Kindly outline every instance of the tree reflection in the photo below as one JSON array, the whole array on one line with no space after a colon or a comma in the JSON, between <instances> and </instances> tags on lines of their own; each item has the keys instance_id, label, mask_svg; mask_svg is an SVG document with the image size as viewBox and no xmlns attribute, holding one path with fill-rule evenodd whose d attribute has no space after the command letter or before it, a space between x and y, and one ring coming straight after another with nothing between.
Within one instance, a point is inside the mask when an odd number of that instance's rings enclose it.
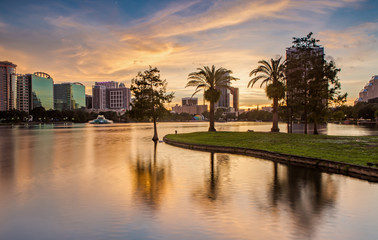
<instances>
[{"instance_id":1,"label":"tree reflection","mask_svg":"<svg viewBox=\"0 0 378 240\"><path fill-rule=\"evenodd\" d=\"M135 165L133 165L131 170L134 180L133 181L137 198L140 201L153 209L157 209L166 190L168 180L166 170L167 172L167 167L163 164L157 162L157 141L154 144L153 158L142 159L140 155L137 156Z\"/></svg>"},{"instance_id":2,"label":"tree reflection","mask_svg":"<svg viewBox=\"0 0 378 240\"><path fill-rule=\"evenodd\" d=\"M225 194L222 190L225 184L225 181L228 177L230 170L229 160L229 156L224 154L217 154L215 161L214 157L214 153L210 153L210 161L209 172L205 178L205 182L204 186L197 189L194 194L194 197L202 203L206 205L210 203L213 203L221 198L223 202L226 198Z\"/></svg>"},{"instance_id":3,"label":"tree reflection","mask_svg":"<svg viewBox=\"0 0 378 240\"><path fill-rule=\"evenodd\" d=\"M278 213L280 209L286 209L285 205L290 207L291 218L294 222L296 235L304 235L305 238L311 237L314 233L318 224L320 223L322 217L326 210L333 208L337 195L337 186L331 175L324 175L320 172L312 169L288 165L286 168L286 173L280 169L277 163L273 163L273 177L270 192L269 190L270 208L274 213Z\"/></svg>"}]
</instances>

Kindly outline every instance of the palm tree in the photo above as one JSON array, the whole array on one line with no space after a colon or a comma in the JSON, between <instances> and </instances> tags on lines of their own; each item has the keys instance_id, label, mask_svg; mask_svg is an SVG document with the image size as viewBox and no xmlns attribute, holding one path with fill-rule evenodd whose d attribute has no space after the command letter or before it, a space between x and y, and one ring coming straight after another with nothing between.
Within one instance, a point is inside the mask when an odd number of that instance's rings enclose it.
<instances>
[{"instance_id":1,"label":"palm tree","mask_svg":"<svg viewBox=\"0 0 378 240\"><path fill-rule=\"evenodd\" d=\"M251 78L254 74L256 76L250 80L247 87L252 87L257 81L262 80L261 87L266 83L266 93L269 99L273 99L273 125L270 132L279 132L278 123L278 101L284 98L285 94L285 87L283 82L285 78L284 71L284 62L281 63L281 57L275 60L271 58L271 64L265 60L261 60L257 63L261 64L257 68L252 70L249 75Z\"/></svg>"},{"instance_id":2,"label":"palm tree","mask_svg":"<svg viewBox=\"0 0 378 240\"><path fill-rule=\"evenodd\" d=\"M209 115L210 121L210 126L208 131L216 131L214 124L214 103L218 101L221 95L220 88L230 88L230 84L229 84L231 80L238 80L238 78L233 77L229 74L232 74L232 71L221 67L221 68L216 69L214 65L211 67L205 66L202 68L197 68L198 72L193 72L188 75L188 82L186 87L191 86L197 87L192 96L199 92L203 89L204 91L204 98L210 102L210 111Z\"/></svg>"}]
</instances>

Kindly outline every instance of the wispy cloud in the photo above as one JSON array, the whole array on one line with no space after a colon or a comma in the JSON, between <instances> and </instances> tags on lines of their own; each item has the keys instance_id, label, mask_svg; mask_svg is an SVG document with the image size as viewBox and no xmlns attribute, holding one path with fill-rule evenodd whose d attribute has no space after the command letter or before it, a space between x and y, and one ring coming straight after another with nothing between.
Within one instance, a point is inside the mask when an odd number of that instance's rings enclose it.
<instances>
[{"instance_id":1,"label":"wispy cloud","mask_svg":"<svg viewBox=\"0 0 378 240\"><path fill-rule=\"evenodd\" d=\"M158 9L150 15L122 24L112 24L99 18L93 19L93 10L81 6L81 15L72 8L64 8L64 13L54 12L43 16L44 29L16 29L11 31L7 24L0 22L0 55L18 64L18 71L48 71L56 81L77 81L85 83L88 88L96 81L112 80L130 83L131 78L150 65L159 67L162 72L162 77L168 80L170 89L176 92L177 100L192 93L192 89L184 88L186 82L187 74L204 65L214 65L231 69L240 80L234 85L240 87L241 105L269 103L262 88L247 89L249 71L256 66L258 60L271 58L278 54L284 54L285 48L290 45L291 37L304 34L322 24L322 17L336 9L356 5L359 0L321 0L317 1L283 0L242 0L230 1L226 0L208 1L195 1L175 2L162 9ZM350 59L360 51L365 52L366 43L374 40L377 25L374 22L337 31L324 29L317 36L329 52L336 58ZM113 7L109 12L119 15ZM345 46L340 47L340 38ZM46 12L46 5L41 12ZM346 60L339 60L343 65ZM33 17L38 17L36 13Z\"/></svg>"}]
</instances>

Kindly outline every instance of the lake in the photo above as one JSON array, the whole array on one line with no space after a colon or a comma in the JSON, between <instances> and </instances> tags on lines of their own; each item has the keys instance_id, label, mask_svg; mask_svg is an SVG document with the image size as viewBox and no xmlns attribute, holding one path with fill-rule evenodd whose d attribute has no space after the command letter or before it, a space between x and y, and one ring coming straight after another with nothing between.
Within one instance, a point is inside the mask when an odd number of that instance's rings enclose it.
<instances>
[{"instance_id":1,"label":"lake","mask_svg":"<svg viewBox=\"0 0 378 240\"><path fill-rule=\"evenodd\" d=\"M153 129L151 123L95 125L84 124L64 125L46 125L27 127L0 128L0 239L169 239L346 239L378 239L378 184L341 175L324 173L312 169L277 164L271 161L245 156L202 152L179 148L160 142L155 146L152 141ZM191 123L158 123L159 138L169 133L181 133L207 130L209 124L205 122ZM378 135L378 130L361 126L329 124L321 132L332 135ZM269 131L272 123L234 122L230 123L216 123L217 131ZM284 123L280 128L285 131Z\"/></svg>"}]
</instances>

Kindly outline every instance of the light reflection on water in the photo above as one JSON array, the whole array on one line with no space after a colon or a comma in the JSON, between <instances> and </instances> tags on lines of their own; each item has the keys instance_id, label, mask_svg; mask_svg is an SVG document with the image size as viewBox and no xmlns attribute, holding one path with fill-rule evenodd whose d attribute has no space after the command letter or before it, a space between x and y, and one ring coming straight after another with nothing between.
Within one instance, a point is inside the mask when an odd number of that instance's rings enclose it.
<instances>
[{"instance_id":1,"label":"light reflection on water","mask_svg":"<svg viewBox=\"0 0 378 240\"><path fill-rule=\"evenodd\" d=\"M284 165L256 158L227 154L214 154L183 149L160 143L155 146L152 141L152 124L120 124L105 126L74 125L74 128L64 127L36 128L30 129L18 128L0 129L0 239L279 239L376 239L378 235L376 216L378 212L378 185L344 176L321 173L314 170ZM201 131L206 131L209 123L159 123L159 134L161 138L167 133ZM259 123L225 123L216 125L218 130L244 131L251 129L258 131L268 131L271 124ZM343 132L335 124L333 132Z\"/></svg>"}]
</instances>

